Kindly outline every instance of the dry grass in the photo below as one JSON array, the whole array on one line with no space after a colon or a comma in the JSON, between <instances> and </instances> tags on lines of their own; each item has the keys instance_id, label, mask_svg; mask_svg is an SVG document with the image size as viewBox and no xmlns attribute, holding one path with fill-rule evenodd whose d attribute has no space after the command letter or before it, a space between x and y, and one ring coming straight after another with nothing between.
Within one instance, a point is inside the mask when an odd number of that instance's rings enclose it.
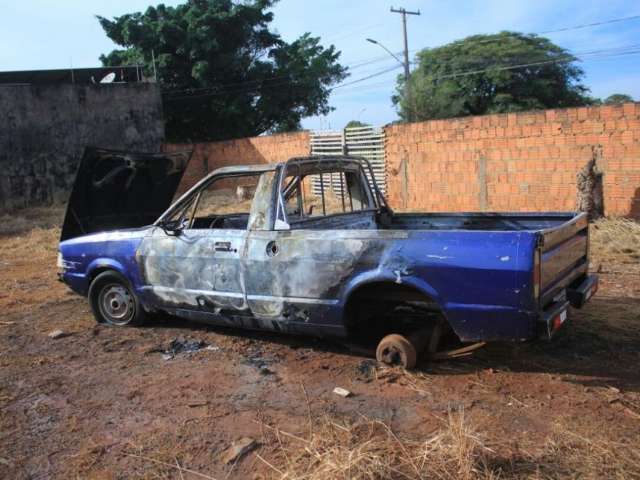
<instances>
[{"instance_id":1,"label":"dry grass","mask_svg":"<svg viewBox=\"0 0 640 480\"><path fill-rule=\"evenodd\" d=\"M559 424L543 445L527 445L526 439L510 439L490 445L464 413L451 411L441 422L441 428L421 439L409 439L398 435L384 422L363 418L354 422L340 422L327 417L314 423L306 439L266 426L263 445L272 449L269 455L264 447L258 458L269 469L271 478L283 480L358 479L429 479L458 480L511 478L526 479L571 478L640 478L640 452L632 441L611 441L594 431L592 437L583 436Z\"/></svg>"},{"instance_id":2,"label":"dry grass","mask_svg":"<svg viewBox=\"0 0 640 480\"><path fill-rule=\"evenodd\" d=\"M604 218L593 223L590 228L591 253L593 261L599 263L637 263L640 259L640 222L634 220L622 218Z\"/></svg>"},{"instance_id":3,"label":"dry grass","mask_svg":"<svg viewBox=\"0 0 640 480\"><path fill-rule=\"evenodd\" d=\"M65 288L56 281L56 257L63 214L63 209L47 208L34 208L3 214L0 218L0 267L2 271L0 278L0 307L5 314L32 308L48 301L59 299L65 297Z\"/></svg>"},{"instance_id":4,"label":"dry grass","mask_svg":"<svg viewBox=\"0 0 640 480\"><path fill-rule=\"evenodd\" d=\"M272 455L259 457L272 472L273 478L288 479L330 479L340 478L359 479L418 478L471 479L486 474L486 455L491 452L466 421L464 413L452 413L443 420L443 428L421 441L402 439L385 423L363 417L356 422L341 422L327 417L314 423L307 438L292 435L275 428L268 427L265 431L264 445L276 445Z\"/></svg>"},{"instance_id":5,"label":"dry grass","mask_svg":"<svg viewBox=\"0 0 640 480\"><path fill-rule=\"evenodd\" d=\"M6 212L0 214L0 238L8 236L22 235L33 229L58 229L61 227L64 215L64 207L39 207Z\"/></svg>"}]
</instances>

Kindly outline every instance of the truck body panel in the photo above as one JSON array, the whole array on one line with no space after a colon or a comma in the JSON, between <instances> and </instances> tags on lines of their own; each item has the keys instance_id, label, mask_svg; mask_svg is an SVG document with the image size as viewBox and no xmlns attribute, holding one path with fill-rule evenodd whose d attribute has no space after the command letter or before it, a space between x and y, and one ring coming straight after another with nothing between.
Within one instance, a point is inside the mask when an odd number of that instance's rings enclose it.
<instances>
[{"instance_id":1,"label":"truck body panel","mask_svg":"<svg viewBox=\"0 0 640 480\"><path fill-rule=\"evenodd\" d=\"M523 341L542 335L551 336L572 295L584 301L589 282L597 285L597 279L587 276L588 232L585 214L566 213L391 213L374 185L369 192L360 160L342 156L334 159L295 159L285 164L226 168L212 173L174 203L153 226L136 229L100 233L64 241L60 246L64 267L61 277L76 292L86 295L91 279L104 268L113 268L127 277L145 309L164 311L181 317L224 325L326 336L349 336L349 303L356 293L380 285L380 296L396 285L415 291L440 311L461 341ZM333 173L340 175L343 210L345 189L363 188L356 198L362 210L312 217L285 195L297 188L301 197L304 192L303 177ZM175 216L183 223L185 212L198 209L201 194L215 182L224 182L247 174L258 178L249 212L218 215L207 224L193 213L188 225L176 225Z\"/></svg>"}]
</instances>

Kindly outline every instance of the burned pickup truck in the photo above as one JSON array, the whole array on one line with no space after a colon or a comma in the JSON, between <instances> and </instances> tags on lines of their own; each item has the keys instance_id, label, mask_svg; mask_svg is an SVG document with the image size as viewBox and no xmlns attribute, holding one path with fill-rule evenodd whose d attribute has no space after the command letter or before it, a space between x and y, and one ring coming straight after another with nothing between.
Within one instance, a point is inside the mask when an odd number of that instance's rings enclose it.
<instances>
[{"instance_id":1,"label":"burned pickup truck","mask_svg":"<svg viewBox=\"0 0 640 480\"><path fill-rule=\"evenodd\" d=\"M101 181L118 175L94 171L103 152L95 152L96 162L83 162L84 186L76 185L68 210L59 251L60 278L76 292L88 297L97 322L121 326L139 324L153 312L164 312L186 319L220 325L319 336L345 337L376 347L378 360L412 367L421 351L436 353L454 342L464 343L551 338L565 322L571 306L579 309L597 291L597 277L588 273L588 224L585 214L567 213L393 213L375 183L369 164L361 159L347 156L294 158L284 163L226 167L208 174L148 226L105 231L119 226L142 224L171 201L172 189L166 185L144 192L127 183L127 190L114 195L116 185L122 190L124 181ZM117 216L104 213L108 205L119 208ZM144 176L144 169L134 169L139 180ZM168 161L165 172L176 171Z\"/></svg>"}]
</instances>

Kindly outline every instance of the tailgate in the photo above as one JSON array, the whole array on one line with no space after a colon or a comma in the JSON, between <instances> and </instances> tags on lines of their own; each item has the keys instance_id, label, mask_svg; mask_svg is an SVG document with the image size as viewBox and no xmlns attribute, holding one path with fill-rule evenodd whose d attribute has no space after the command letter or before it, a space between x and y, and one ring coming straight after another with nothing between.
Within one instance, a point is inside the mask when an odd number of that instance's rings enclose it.
<instances>
[{"instance_id":1,"label":"tailgate","mask_svg":"<svg viewBox=\"0 0 640 480\"><path fill-rule=\"evenodd\" d=\"M556 227L549 228L540 232L538 242L540 265L540 282L541 306L550 303L557 294L578 278L587 273L588 265L588 221L585 212L577 215L572 219Z\"/></svg>"}]
</instances>

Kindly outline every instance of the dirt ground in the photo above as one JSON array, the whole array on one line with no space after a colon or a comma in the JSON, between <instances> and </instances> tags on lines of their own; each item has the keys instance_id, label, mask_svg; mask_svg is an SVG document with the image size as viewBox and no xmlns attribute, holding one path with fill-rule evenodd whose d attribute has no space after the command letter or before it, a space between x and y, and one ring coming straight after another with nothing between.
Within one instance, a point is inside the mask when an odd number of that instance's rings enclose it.
<instances>
[{"instance_id":1,"label":"dirt ground","mask_svg":"<svg viewBox=\"0 0 640 480\"><path fill-rule=\"evenodd\" d=\"M623 222L618 233L608 233L606 221L594 230L593 267L602 277L597 296L581 311L573 311L564 330L554 342L488 346L469 358L421 365L414 373L378 367L372 360L337 343L208 327L163 316L141 328L110 328L94 323L86 299L73 295L55 279L59 210L29 210L0 220L0 479L246 478L640 478L640 278L638 237L627 234L638 225ZM176 337L204 341L210 348L165 359L162 352ZM256 448L227 465L221 459L226 449L244 436L256 440ZM337 385L353 393L345 399L331 392ZM49 339L48 333L59 328L67 335ZM614 246L624 240L629 246Z\"/></svg>"}]
</instances>

